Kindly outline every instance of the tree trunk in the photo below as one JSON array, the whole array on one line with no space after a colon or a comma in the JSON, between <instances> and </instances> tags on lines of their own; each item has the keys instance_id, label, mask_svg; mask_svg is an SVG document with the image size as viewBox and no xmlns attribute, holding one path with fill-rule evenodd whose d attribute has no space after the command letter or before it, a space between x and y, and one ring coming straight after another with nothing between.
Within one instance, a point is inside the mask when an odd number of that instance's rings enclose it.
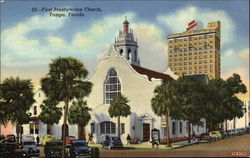
<instances>
[{"instance_id":1,"label":"tree trunk","mask_svg":"<svg viewBox=\"0 0 250 158\"><path fill-rule=\"evenodd\" d=\"M77 124L78 135L78 139L82 139L81 134L81 129L79 124Z\"/></svg>"},{"instance_id":2,"label":"tree trunk","mask_svg":"<svg viewBox=\"0 0 250 158\"><path fill-rule=\"evenodd\" d=\"M20 141L20 134L19 130L20 132L19 127L19 122L17 121L16 125L16 129L17 139L17 143L21 142Z\"/></svg>"},{"instance_id":3,"label":"tree trunk","mask_svg":"<svg viewBox=\"0 0 250 158\"><path fill-rule=\"evenodd\" d=\"M225 122L226 126L225 124L225 129L227 132L227 119Z\"/></svg>"},{"instance_id":4,"label":"tree trunk","mask_svg":"<svg viewBox=\"0 0 250 158\"><path fill-rule=\"evenodd\" d=\"M64 111L64 117L63 126L64 124L63 131L63 145L62 154L62 158L65 158L66 156L65 150L66 142L66 126L67 120L68 110L68 106L69 102L68 98L65 98L65 102L64 100L65 104Z\"/></svg>"},{"instance_id":5,"label":"tree trunk","mask_svg":"<svg viewBox=\"0 0 250 158\"><path fill-rule=\"evenodd\" d=\"M189 121L188 122L188 129L189 127L188 132L188 138L189 136L188 143L192 142L191 141L191 125Z\"/></svg>"},{"instance_id":6,"label":"tree trunk","mask_svg":"<svg viewBox=\"0 0 250 158\"><path fill-rule=\"evenodd\" d=\"M120 139L120 116L118 116L118 136Z\"/></svg>"},{"instance_id":7,"label":"tree trunk","mask_svg":"<svg viewBox=\"0 0 250 158\"><path fill-rule=\"evenodd\" d=\"M166 124L166 132L167 136L167 140L166 144L167 142L166 147L171 147L170 140L170 136L169 127L168 114L167 112L165 116Z\"/></svg>"}]
</instances>

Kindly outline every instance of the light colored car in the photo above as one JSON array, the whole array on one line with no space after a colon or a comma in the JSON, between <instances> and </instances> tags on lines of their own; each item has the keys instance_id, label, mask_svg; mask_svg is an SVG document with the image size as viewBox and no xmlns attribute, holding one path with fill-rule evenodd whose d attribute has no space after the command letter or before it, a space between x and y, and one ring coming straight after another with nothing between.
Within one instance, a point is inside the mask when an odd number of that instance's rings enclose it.
<instances>
[{"instance_id":1,"label":"light colored car","mask_svg":"<svg viewBox=\"0 0 250 158\"><path fill-rule=\"evenodd\" d=\"M46 135L42 137L41 144L44 145L47 143L45 142L51 142L56 140L54 136L52 135Z\"/></svg>"},{"instance_id":2,"label":"light colored car","mask_svg":"<svg viewBox=\"0 0 250 158\"><path fill-rule=\"evenodd\" d=\"M21 139L22 142L29 141L34 141L35 140L33 135L22 135L22 141Z\"/></svg>"},{"instance_id":3,"label":"light colored car","mask_svg":"<svg viewBox=\"0 0 250 158\"><path fill-rule=\"evenodd\" d=\"M21 146L24 151L30 156L39 156L40 152L38 148L37 147L36 142L35 144L34 140L26 140L22 141L22 142Z\"/></svg>"},{"instance_id":4,"label":"light colored car","mask_svg":"<svg viewBox=\"0 0 250 158\"><path fill-rule=\"evenodd\" d=\"M213 141L214 140L218 140L222 139L221 135L219 131L212 131L210 132L209 133L209 134Z\"/></svg>"}]
</instances>

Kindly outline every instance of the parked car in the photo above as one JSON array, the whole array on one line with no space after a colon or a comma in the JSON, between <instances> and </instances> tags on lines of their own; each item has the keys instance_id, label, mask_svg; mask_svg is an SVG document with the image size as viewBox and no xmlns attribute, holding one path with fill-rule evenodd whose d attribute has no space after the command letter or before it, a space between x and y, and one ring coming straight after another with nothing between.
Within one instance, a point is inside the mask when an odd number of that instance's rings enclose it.
<instances>
[{"instance_id":1,"label":"parked car","mask_svg":"<svg viewBox=\"0 0 250 158\"><path fill-rule=\"evenodd\" d=\"M91 157L92 153L92 150L89 146L88 148L88 143L84 140L73 140L71 144L71 146L69 150L70 156L70 157L74 158L78 156L81 157L79 156L86 157Z\"/></svg>"},{"instance_id":2,"label":"parked car","mask_svg":"<svg viewBox=\"0 0 250 158\"><path fill-rule=\"evenodd\" d=\"M216 141L214 140L220 140L221 138L222 140L221 135L219 131L212 131L210 132L209 133L210 137L211 135L212 140Z\"/></svg>"},{"instance_id":3,"label":"parked car","mask_svg":"<svg viewBox=\"0 0 250 158\"><path fill-rule=\"evenodd\" d=\"M7 142L5 143L0 143L0 158L27 158L29 157L27 153L19 147L17 143Z\"/></svg>"},{"instance_id":4,"label":"parked car","mask_svg":"<svg viewBox=\"0 0 250 158\"><path fill-rule=\"evenodd\" d=\"M102 148L108 147L109 149L116 148L123 148L123 146L122 142L120 138L116 136L106 136L106 138L102 143Z\"/></svg>"},{"instance_id":5,"label":"parked car","mask_svg":"<svg viewBox=\"0 0 250 158\"><path fill-rule=\"evenodd\" d=\"M208 134L210 133L202 133L200 138L202 142L203 141L205 141L203 140L210 142L212 140L210 135Z\"/></svg>"},{"instance_id":6,"label":"parked car","mask_svg":"<svg viewBox=\"0 0 250 158\"><path fill-rule=\"evenodd\" d=\"M74 136L66 136L66 145L70 145L73 140L76 140L76 137Z\"/></svg>"},{"instance_id":7,"label":"parked car","mask_svg":"<svg viewBox=\"0 0 250 158\"><path fill-rule=\"evenodd\" d=\"M46 142L46 144L44 146L44 150L45 158L49 158L54 157L61 158L62 156L62 148L63 144L62 141L49 141L51 142Z\"/></svg>"},{"instance_id":8,"label":"parked car","mask_svg":"<svg viewBox=\"0 0 250 158\"><path fill-rule=\"evenodd\" d=\"M40 154L40 153L39 149L38 149L36 144L34 140L33 140L25 139L27 140L23 140L21 146L21 148L25 151L26 151L27 154L31 156L39 156Z\"/></svg>"},{"instance_id":9,"label":"parked car","mask_svg":"<svg viewBox=\"0 0 250 158\"><path fill-rule=\"evenodd\" d=\"M0 135L0 142L3 142L5 140L5 136L4 135Z\"/></svg>"},{"instance_id":10,"label":"parked car","mask_svg":"<svg viewBox=\"0 0 250 158\"><path fill-rule=\"evenodd\" d=\"M54 136L52 135L46 135L42 137L41 144L44 145L48 142L51 142L56 140Z\"/></svg>"},{"instance_id":11,"label":"parked car","mask_svg":"<svg viewBox=\"0 0 250 158\"><path fill-rule=\"evenodd\" d=\"M246 133L246 129L244 128L239 128L241 129L237 129L237 130L240 136L241 135L242 135Z\"/></svg>"},{"instance_id":12,"label":"parked car","mask_svg":"<svg viewBox=\"0 0 250 158\"><path fill-rule=\"evenodd\" d=\"M6 140L5 138L6 142L16 142L16 136L12 134L8 135L6 135Z\"/></svg>"},{"instance_id":13,"label":"parked car","mask_svg":"<svg viewBox=\"0 0 250 158\"><path fill-rule=\"evenodd\" d=\"M22 135L22 139L21 140L22 142L27 141L34 141L35 140L33 135Z\"/></svg>"},{"instance_id":14,"label":"parked car","mask_svg":"<svg viewBox=\"0 0 250 158\"><path fill-rule=\"evenodd\" d=\"M246 130L246 134L249 134L250 132L250 127L247 127Z\"/></svg>"},{"instance_id":15,"label":"parked car","mask_svg":"<svg viewBox=\"0 0 250 158\"><path fill-rule=\"evenodd\" d=\"M227 130L228 137L230 137L235 136L232 134L234 134L232 130Z\"/></svg>"},{"instance_id":16,"label":"parked car","mask_svg":"<svg viewBox=\"0 0 250 158\"><path fill-rule=\"evenodd\" d=\"M223 139L227 138L228 136L227 132L225 131L220 131L221 137Z\"/></svg>"},{"instance_id":17,"label":"parked car","mask_svg":"<svg viewBox=\"0 0 250 158\"><path fill-rule=\"evenodd\" d=\"M239 134L238 130L234 129L230 131L232 131L232 133L233 136L238 136Z\"/></svg>"}]
</instances>

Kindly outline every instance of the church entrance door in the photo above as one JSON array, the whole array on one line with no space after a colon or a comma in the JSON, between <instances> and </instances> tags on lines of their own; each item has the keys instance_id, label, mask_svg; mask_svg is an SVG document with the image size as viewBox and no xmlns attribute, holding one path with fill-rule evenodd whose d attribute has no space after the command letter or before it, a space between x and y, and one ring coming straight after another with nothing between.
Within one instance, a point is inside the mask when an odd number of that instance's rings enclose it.
<instances>
[{"instance_id":1,"label":"church entrance door","mask_svg":"<svg viewBox=\"0 0 250 158\"><path fill-rule=\"evenodd\" d=\"M148 123L143 123L143 141L149 141L150 139L150 124Z\"/></svg>"}]
</instances>

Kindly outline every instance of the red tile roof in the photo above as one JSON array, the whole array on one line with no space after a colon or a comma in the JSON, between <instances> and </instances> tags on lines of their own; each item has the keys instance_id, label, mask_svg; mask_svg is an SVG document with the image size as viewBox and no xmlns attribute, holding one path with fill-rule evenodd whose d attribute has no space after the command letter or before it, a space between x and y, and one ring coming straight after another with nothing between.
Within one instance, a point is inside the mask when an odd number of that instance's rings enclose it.
<instances>
[{"instance_id":1,"label":"red tile roof","mask_svg":"<svg viewBox=\"0 0 250 158\"><path fill-rule=\"evenodd\" d=\"M30 120L39 120L39 117L37 116L32 116L31 115Z\"/></svg>"},{"instance_id":2,"label":"red tile roof","mask_svg":"<svg viewBox=\"0 0 250 158\"><path fill-rule=\"evenodd\" d=\"M168 82L174 80L173 78L166 74L165 74L158 72L148 69L134 65L131 64L131 65L134 69L135 70L139 73L145 75L147 75L150 81L151 81L152 78L161 79L163 79L163 82Z\"/></svg>"}]
</instances>

